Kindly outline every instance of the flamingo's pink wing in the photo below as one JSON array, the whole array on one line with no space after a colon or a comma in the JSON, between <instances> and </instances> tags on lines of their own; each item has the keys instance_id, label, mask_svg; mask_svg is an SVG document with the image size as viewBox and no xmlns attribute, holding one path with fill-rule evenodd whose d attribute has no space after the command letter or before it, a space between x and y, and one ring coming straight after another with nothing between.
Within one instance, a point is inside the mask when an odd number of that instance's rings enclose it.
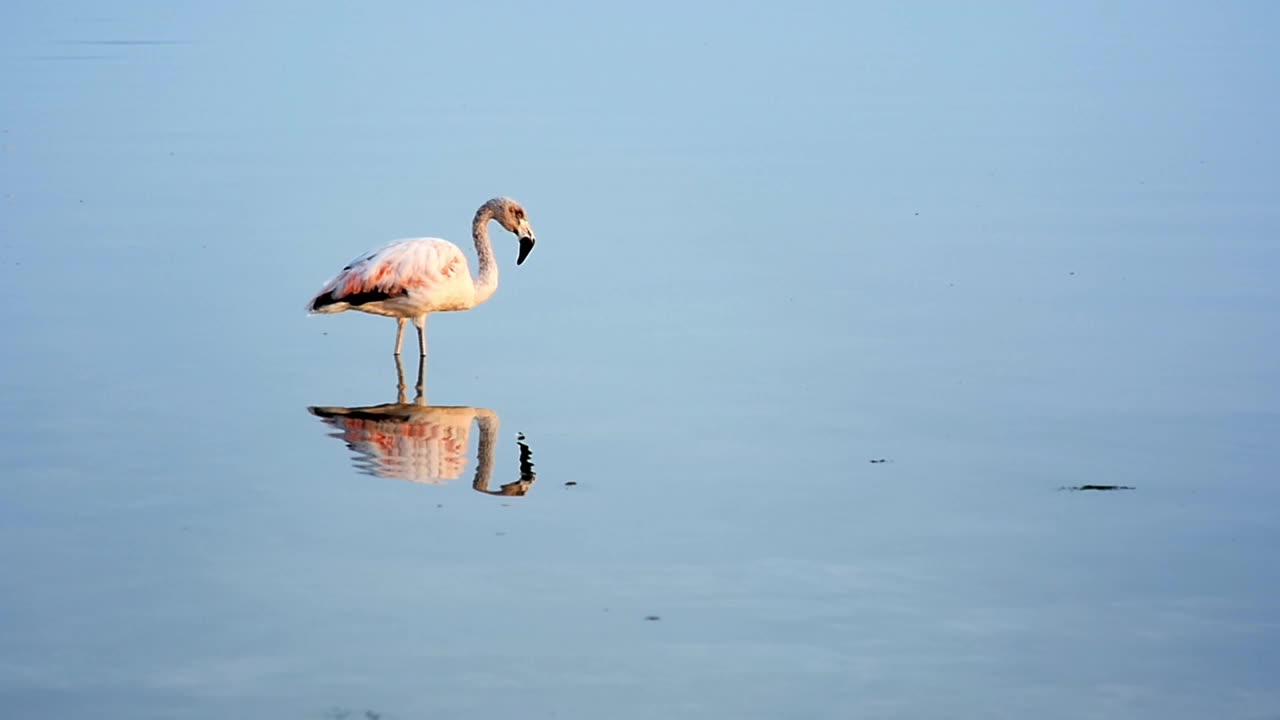
<instances>
[{"instance_id":1,"label":"flamingo's pink wing","mask_svg":"<svg viewBox=\"0 0 1280 720\"><path fill-rule=\"evenodd\" d=\"M404 294L414 288L429 288L450 281L467 272L467 259L456 246L446 241L432 237L397 241L354 259L321 291L320 295L332 294L332 299L337 302L349 296L371 293L381 293L392 297Z\"/></svg>"}]
</instances>

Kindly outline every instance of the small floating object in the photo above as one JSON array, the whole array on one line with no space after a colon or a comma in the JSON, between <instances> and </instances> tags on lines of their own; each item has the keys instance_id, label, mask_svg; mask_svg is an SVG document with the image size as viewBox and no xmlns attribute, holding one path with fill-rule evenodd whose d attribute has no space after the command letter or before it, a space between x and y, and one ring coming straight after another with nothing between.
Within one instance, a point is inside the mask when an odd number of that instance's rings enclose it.
<instances>
[{"instance_id":1,"label":"small floating object","mask_svg":"<svg viewBox=\"0 0 1280 720\"><path fill-rule=\"evenodd\" d=\"M881 458L877 459L871 459L869 462L872 464L878 464L885 463L888 461L884 458Z\"/></svg>"},{"instance_id":2,"label":"small floating object","mask_svg":"<svg viewBox=\"0 0 1280 720\"><path fill-rule=\"evenodd\" d=\"M575 486L579 484L575 481L568 481L563 484L566 486Z\"/></svg>"},{"instance_id":3,"label":"small floating object","mask_svg":"<svg viewBox=\"0 0 1280 720\"><path fill-rule=\"evenodd\" d=\"M644 618L647 621L658 621L662 618L657 615L649 615Z\"/></svg>"},{"instance_id":4,"label":"small floating object","mask_svg":"<svg viewBox=\"0 0 1280 720\"><path fill-rule=\"evenodd\" d=\"M1105 491L1132 490L1137 489L1133 486L1113 485L1108 485L1086 484L1087 485L1072 486L1061 488L1072 491Z\"/></svg>"}]
</instances>

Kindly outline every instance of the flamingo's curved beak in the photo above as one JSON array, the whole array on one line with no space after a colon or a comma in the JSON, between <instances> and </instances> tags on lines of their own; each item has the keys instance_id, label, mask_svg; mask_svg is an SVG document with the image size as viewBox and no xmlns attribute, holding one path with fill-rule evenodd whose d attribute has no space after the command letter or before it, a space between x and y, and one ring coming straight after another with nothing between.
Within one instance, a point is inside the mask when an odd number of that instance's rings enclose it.
<instances>
[{"instance_id":1,"label":"flamingo's curved beak","mask_svg":"<svg viewBox=\"0 0 1280 720\"><path fill-rule=\"evenodd\" d=\"M532 234L528 235L522 235L519 239L520 246L517 261L517 265L522 264L528 256L536 243L535 237Z\"/></svg>"}]
</instances>

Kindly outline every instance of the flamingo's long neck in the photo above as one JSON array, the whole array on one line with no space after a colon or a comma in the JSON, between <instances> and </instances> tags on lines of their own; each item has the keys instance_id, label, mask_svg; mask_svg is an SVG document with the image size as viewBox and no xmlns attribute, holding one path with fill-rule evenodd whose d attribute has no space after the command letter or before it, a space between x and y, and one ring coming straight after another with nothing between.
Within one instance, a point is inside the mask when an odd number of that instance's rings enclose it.
<instances>
[{"instance_id":1,"label":"flamingo's long neck","mask_svg":"<svg viewBox=\"0 0 1280 720\"><path fill-rule=\"evenodd\" d=\"M494 213L489 204L485 204L477 212L474 218L472 232L478 259L478 275L475 282L475 304L479 304L487 300L497 288L499 275L498 267L493 257L493 252L487 229L489 221L494 218Z\"/></svg>"}]
</instances>

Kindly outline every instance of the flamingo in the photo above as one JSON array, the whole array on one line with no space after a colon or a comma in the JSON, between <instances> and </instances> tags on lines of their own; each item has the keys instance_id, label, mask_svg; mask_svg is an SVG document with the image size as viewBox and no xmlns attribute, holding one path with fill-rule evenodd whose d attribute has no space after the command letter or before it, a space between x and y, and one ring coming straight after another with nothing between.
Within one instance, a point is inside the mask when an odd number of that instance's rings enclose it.
<instances>
[{"instance_id":1,"label":"flamingo","mask_svg":"<svg viewBox=\"0 0 1280 720\"><path fill-rule=\"evenodd\" d=\"M412 319L418 333L421 358L427 355L425 329L427 313L468 310L486 301L497 290L499 272L488 235L487 224L494 219L505 229L517 235L520 245L516 265L522 265L537 241L523 206L508 197L497 197L486 202L477 211L473 220L472 233L477 253L479 273L473 280L465 255L456 245L443 239L428 237L397 240L355 258L311 300L308 306L308 314L327 314L353 310L396 318L398 325L394 355L400 356L406 321Z\"/></svg>"}]
</instances>

